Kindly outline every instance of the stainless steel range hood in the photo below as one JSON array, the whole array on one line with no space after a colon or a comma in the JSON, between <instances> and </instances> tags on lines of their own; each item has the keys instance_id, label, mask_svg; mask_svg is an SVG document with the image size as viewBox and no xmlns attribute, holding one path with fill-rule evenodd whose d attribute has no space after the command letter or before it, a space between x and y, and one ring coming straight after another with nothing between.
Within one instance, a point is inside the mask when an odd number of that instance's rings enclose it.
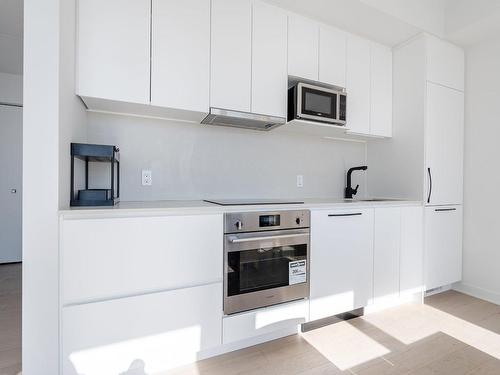
<instances>
[{"instance_id":1,"label":"stainless steel range hood","mask_svg":"<svg viewBox=\"0 0 500 375\"><path fill-rule=\"evenodd\" d=\"M210 108L210 113L200 122L203 124L233 127L257 130L264 131L268 131L286 123L286 118L282 117L269 116L237 111L227 110L216 108Z\"/></svg>"}]
</instances>

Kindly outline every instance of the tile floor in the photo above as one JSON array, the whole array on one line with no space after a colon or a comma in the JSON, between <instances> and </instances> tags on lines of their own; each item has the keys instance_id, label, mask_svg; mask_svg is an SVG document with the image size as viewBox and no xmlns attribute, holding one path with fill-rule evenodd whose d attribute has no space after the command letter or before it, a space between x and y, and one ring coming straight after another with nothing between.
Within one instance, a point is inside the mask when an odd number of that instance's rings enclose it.
<instances>
[{"instance_id":1,"label":"tile floor","mask_svg":"<svg viewBox=\"0 0 500 375\"><path fill-rule=\"evenodd\" d=\"M205 360L192 365L166 372L160 375L282 375L325 375L329 374L382 375L388 374L423 375L500 375L500 306L453 291L449 291L426 299L426 305L407 305L317 329L300 335L295 335ZM21 368L21 265L0 265L0 375L17 375ZM132 374L151 375L142 370Z\"/></svg>"}]
</instances>

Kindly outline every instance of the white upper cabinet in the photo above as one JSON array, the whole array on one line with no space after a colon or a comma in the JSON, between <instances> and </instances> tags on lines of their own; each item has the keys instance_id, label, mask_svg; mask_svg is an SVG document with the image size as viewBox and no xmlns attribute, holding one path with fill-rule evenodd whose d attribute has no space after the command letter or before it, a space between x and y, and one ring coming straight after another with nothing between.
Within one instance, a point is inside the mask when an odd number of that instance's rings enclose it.
<instances>
[{"instance_id":1,"label":"white upper cabinet","mask_svg":"<svg viewBox=\"0 0 500 375\"><path fill-rule=\"evenodd\" d=\"M212 0L211 25L211 76L210 103L211 107L249 112L251 111L251 92L252 34L252 2L248 0Z\"/></svg>"},{"instance_id":2,"label":"white upper cabinet","mask_svg":"<svg viewBox=\"0 0 500 375\"><path fill-rule=\"evenodd\" d=\"M151 72L151 104L157 106L204 112L208 112L209 102L210 44L210 0L187 0L181 1L159 0L152 0L152 49Z\"/></svg>"},{"instance_id":3,"label":"white upper cabinet","mask_svg":"<svg viewBox=\"0 0 500 375\"><path fill-rule=\"evenodd\" d=\"M347 126L352 133L370 134L370 89L371 85L370 80L371 48L369 40L350 35L347 40L347 74L346 78L347 100Z\"/></svg>"},{"instance_id":4,"label":"white upper cabinet","mask_svg":"<svg viewBox=\"0 0 500 375\"><path fill-rule=\"evenodd\" d=\"M294 76L317 81L318 77L319 34L319 27L318 23L303 17L296 15L289 15L288 20L288 74Z\"/></svg>"},{"instance_id":5,"label":"white upper cabinet","mask_svg":"<svg viewBox=\"0 0 500 375\"><path fill-rule=\"evenodd\" d=\"M346 84L346 45L347 37L346 33L337 29L323 25L321 25L319 31L319 81L325 83L345 88Z\"/></svg>"},{"instance_id":6,"label":"white upper cabinet","mask_svg":"<svg viewBox=\"0 0 500 375\"><path fill-rule=\"evenodd\" d=\"M388 302L399 297L400 275L400 258L401 236L401 208L396 207L392 208L375 208L374 243L374 303L380 303Z\"/></svg>"},{"instance_id":7,"label":"white upper cabinet","mask_svg":"<svg viewBox=\"0 0 500 375\"><path fill-rule=\"evenodd\" d=\"M451 284L460 281L462 277L462 206L442 206L440 207L426 207L425 212L425 286L427 290Z\"/></svg>"},{"instance_id":8,"label":"white upper cabinet","mask_svg":"<svg viewBox=\"0 0 500 375\"><path fill-rule=\"evenodd\" d=\"M392 52L390 48L382 45L372 43L371 48L371 99L370 126L370 133L375 136L392 137Z\"/></svg>"},{"instance_id":9,"label":"white upper cabinet","mask_svg":"<svg viewBox=\"0 0 500 375\"><path fill-rule=\"evenodd\" d=\"M251 111L255 113L275 116L286 117L287 105L287 15L279 8L257 1L253 4L252 71ZM233 95L232 90L225 94Z\"/></svg>"},{"instance_id":10,"label":"white upper cabinet","mask_svg":"<svg viewBox=\"0 0 500 375\"><path fill-rule=\"evenodd\" d=\"M464 68L465 61L464 56L464 51L459 47L437 38L430 36L426 37L427 49L427 79L432 82L462 91L464 91L464 81L465 77Z\"/></svg>"},{"instance_id":11,"label":"white upper cabinet","mask_svg":"<svg viewBox=\"0 0 500 375\"><path fill-rule=\"evenodd\" d=\"M77 19L77 94L83 97L89 97L144 104L149 103L150 80L150 0L131 0L127 1L117 0L83 0L78 2Z\"/></svg>"},{"instance_id":12,"label":"white upper cabinet","mask_svg":"<svg viewBox=\"0 0 500 375\"><path fill-rule=\"evenodd\" d=\"M373 209L362 209L358 210L344 210L326 211L320 210L311 212L311 249L310 272L310 320L316 320L366 306L373 296L373 238L374 218Z\"/></svg>"},{"instance_id":13,"label":"white upper cabinet","mask_svg":"<svg viewBox=\"0 0 500 375\"><path fill-rule=\"evenodd\" d=\"M426 204L433 205L461 204L463 200L463 155L464 133L464 93L459 91L427 82L427 117L425 134L426 138L426 165L427 189Z\"/></svg>"}]
</instances>

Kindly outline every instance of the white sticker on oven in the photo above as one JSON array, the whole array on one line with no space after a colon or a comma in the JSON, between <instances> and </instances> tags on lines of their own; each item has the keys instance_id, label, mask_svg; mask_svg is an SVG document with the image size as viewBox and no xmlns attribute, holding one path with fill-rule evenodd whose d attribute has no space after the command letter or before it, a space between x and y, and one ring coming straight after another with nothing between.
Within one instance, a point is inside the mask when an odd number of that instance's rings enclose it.
<instances>
[{"instance_id":1,"label":"white sticker on oven","mask_svg":"<svg viewBox=\"0 0 500 375\"><path fill-rule=\"evenodd\" d=\"M307 281L306 270L306 260L298 260L300 261L295 261L289 262L289 285L292 285L306 282Z\"/></svg>"}]
</instances>

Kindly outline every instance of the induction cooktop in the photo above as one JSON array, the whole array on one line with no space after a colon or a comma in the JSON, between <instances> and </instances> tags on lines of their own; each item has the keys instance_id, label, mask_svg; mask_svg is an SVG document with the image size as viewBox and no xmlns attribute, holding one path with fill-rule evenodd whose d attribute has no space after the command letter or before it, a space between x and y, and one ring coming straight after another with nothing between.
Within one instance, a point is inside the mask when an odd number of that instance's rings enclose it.
<instances>
[{"instance_id":1,"label":"induction cooktop","mask_svg":"<svg viewBox=\"0 0 500 375\"><path fill-rule=\"evenodd\" d=\"M251 205L270 205L303 204L303 201L288 200L272 199L218 199L216 200L203 200L206 202L218 205L225 206Z\"/></svg>"}]
</instances>

